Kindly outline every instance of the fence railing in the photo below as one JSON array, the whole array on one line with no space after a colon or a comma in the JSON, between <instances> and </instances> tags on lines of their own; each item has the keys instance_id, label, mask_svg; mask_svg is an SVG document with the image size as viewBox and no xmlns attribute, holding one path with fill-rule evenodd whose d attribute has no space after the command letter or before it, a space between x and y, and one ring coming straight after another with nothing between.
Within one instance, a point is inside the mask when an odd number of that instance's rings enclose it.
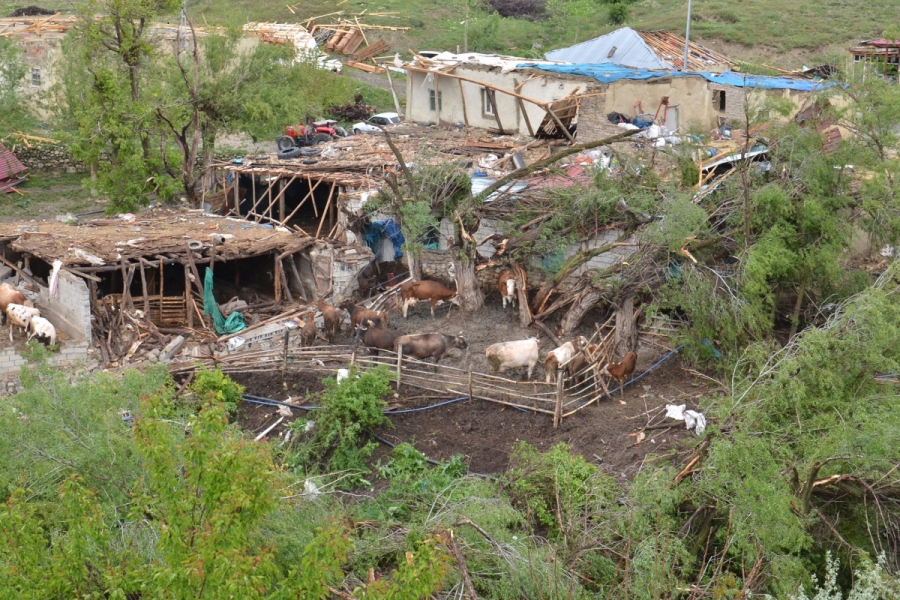
<instances>
[{"instance_id":1,"label":"fence railing","mask_svg":"<svg viewBox=\"0 0 900 600\"><path fill-rule=\"evenodd\" d=\"M280 347L236 352L221 356L198 357L186 362L175 363L169 367L172 374L183 374L202 368L218 368L225 373L289 372L302 371L318 371L332 373L337 369L355 366L363 371L384 365L395 373L398 392L404 386L442 394L456 394L552 416L556 428L561 419L572 415L600 399L608 392L598 373L599 366L591 364L569 378L563 370L557 373L556 383L548 384L543 380L519 381L505 377L420 360L389 351L380 351L378 355L372 355L362 346L331 346L291 347L287 343Z\"/></svg>"}]
</instances>

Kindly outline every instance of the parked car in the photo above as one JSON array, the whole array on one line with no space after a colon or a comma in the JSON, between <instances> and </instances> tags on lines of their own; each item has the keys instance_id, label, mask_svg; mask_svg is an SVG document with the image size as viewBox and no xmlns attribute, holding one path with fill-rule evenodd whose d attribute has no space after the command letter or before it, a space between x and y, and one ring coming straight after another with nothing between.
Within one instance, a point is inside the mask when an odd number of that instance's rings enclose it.
<instances>
[{"instance_id":1,"label":"parked car","mask_svg":"<svg viewBox=\"0 0 900 600\"><path fill-rule=\"evenodd\" d=\"M355 123L352 127L353 133L357 135L364 133L378 133L382 130L375 125L386 126L395 125L400 123L400 118L398 113L390 112L385 112L374 115L364 122Z\"/></svg>"}]
</instances>

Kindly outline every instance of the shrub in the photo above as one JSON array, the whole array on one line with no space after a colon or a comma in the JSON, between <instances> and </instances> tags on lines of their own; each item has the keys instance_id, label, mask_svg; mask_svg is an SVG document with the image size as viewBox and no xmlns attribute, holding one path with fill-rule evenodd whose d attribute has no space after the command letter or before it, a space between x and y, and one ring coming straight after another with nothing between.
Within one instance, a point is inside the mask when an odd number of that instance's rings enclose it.
<instances>
[{"instance_id":1,"label":"shrub","mask_svg":"<svg viewBox=\"0 0 900 600\"><path fill-rule=\"evenodd\" d=\"M564 533L570 516L577 517L589 507L596 508L613 500L616 487L612 479L602 474L581 456L571 454L566 444L559 443L543 454L526 442L520 442L513 451L511 458L511 468L508 473L510 493L514 503L522 507L540 525L546 527L553 533Z\"/></svg>"},{"instance_id":2,"label":"shrub","mask_svg":"<svg viewBox=\"0 0 900 600\"><path fill-rule=\"evenodd\" d=\"M358 475L368 471L364 461L375 449L375 443L366 440L367 430L389 422L382 412L386 406L382 398L392 391L390 384L392 374L385 365L358 375L355 369L339 385L334 378L326 378L319 408L311 412L310 419L315 421L311 435L299 445L292 462L305 470L350 471L359 474L344 480L346 486L367 483ZM302 435L302 430L294 433Z\"/></svg>"},{"instance_id":3,"label":"shrub","mask_svg":"<svg viewBox=\"0 0 900 600\"><path fill-rule=\"evenodd\" d=\"M614 3L609 6L609 16L611 24L622 24L627 20L629 12L627 6L623 3Z\"/></svg>"},{"instance_id":4,"label":"shrub","mask_svg":"<svg viewBox=\"0 0 900 600\"><path fill-rule=\"evenodd\" d=\"M537 20L544 19L548 17L546 0L489 0L490 6L503 17L510 17L528 20Z\"/></svg>"},{"instance_id":5,"label":"shrub","mask_svg":"<svg viewBox=\"0 0 900 600\"><path fill-rule=\"evenodd\" d=\"M203 370L198 371L190 388L197 398L202 404L214 402L221 402L229 415L233 417L237 414L238 406L242 399L245 388L217 369L213 371Z\"/></svg>"}]
</instances>

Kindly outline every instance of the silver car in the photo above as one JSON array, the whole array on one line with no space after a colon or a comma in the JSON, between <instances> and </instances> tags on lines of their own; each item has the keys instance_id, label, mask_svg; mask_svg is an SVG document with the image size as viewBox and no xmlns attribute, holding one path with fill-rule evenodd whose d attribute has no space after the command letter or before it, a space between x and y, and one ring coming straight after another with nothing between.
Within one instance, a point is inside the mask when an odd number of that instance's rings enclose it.
<instances>
[{"instance_id":1,"label":"silver car","mask_svg":"<svg viewBox=\"0 0 900 600\"><path fill-rule=\"evenodd\" d=\"M365 133L378 133L382 130L375 125L385 126L396 125L400 123L400 116L394 112L386 112L374 115L364 122L355 123L352 127L353 134L357 135Z\"/></svg>"}]
</instances>

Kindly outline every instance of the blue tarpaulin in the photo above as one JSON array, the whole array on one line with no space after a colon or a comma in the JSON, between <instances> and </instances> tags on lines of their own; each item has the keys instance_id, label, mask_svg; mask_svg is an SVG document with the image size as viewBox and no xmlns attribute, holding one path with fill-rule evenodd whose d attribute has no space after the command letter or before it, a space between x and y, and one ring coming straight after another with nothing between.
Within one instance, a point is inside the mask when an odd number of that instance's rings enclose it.
<instances>
[{"instance_id":1,"label":"blue tarpaulin","mask_svg":"<svg viewBox=\"0 0 900 600\"><path fill-rule=\"evenodd\" d=\"M710 82L729 86L771 90L788 89L807 92L826 88L836 84L808 80L754 75L730 72L721 73L644 70L626 67L610 63L588 64L552 64L520 63L516 68L534 68L556 73L591 77L603 83L612 83L623 79L636 80L643 80L667 77L699 76Z\"/></svg>"},{"instance_id":2,"label":"blue tarpaulin","mask_svg":"<svg viewBox=\"0 0 900 600\"><path fill-rule=\"evenodd\" d=\"M377 257L380 253L382 244L382 235L389 238L393 244L395 256L393 260L398 260L403 256L402 249L405 239L401 231L399 224L393 219L371 222L365 234L365 243L373 252Z\"/></svg>"}]
</instances>

